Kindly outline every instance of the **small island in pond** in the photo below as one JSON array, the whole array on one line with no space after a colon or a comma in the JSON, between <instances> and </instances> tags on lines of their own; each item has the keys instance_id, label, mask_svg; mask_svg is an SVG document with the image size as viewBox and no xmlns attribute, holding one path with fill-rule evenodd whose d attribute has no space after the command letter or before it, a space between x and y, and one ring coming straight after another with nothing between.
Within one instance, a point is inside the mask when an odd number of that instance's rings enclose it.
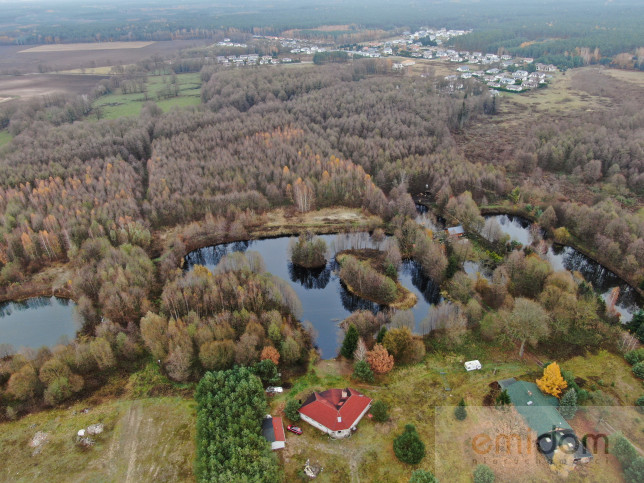
<instances>
[{"instance_id":1,"label":"small island in pond","mask_svg":"<svg viewBox=\"0 0 644 483\"><path fill-rule=\"evenodd\" d=\"M326 256L327 250L327 246L324 240L309 232L300 235L297 240L292 239L289 248L291 255L291 260L293 264L309 269L316 269L325 267L327 262Z\"/></svg>"},{"instance_id":2,"label":"small island in pond","mask_svg":"<svg viewBox=\"0 0 644 483\"><path fill-rule=\"evenodd\" d=\"M344 250L336 254L336 259L340 266L340 278L350 292L362 298L397 309L409 309L417 303L417 297L402 285L397 279L397 269L392 263L388 261L385 252L373 249L356 249L354 250Z\"/></svg>"}]
</instances>

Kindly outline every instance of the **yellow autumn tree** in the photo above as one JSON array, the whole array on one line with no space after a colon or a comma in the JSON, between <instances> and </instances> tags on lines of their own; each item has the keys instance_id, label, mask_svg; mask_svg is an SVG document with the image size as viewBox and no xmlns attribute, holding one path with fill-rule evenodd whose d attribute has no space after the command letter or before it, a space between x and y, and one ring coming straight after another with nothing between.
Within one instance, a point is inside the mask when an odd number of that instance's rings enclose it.
<instances>
[{"instance_id":1,"label":"yellow autumn tree","mask_svg":"<svg viewBox=\"0 0 644 483\"><path fill-rule=\"evenodd\" d=\"M536 380L536 382L540 390L545 393L559 398L561 395L563 390L568 386L562 375L560 369L557 363L553 362L544 369L543 377Z\"/></svg>"}]
</instances>

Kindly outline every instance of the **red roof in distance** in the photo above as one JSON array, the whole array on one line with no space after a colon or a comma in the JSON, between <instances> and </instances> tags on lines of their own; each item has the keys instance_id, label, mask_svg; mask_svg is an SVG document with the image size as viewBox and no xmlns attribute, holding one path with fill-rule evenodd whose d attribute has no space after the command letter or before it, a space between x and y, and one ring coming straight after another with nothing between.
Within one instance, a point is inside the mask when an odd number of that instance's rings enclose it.
<instances>
[{"instance_id":1,"label":"red roof in distance","mask_svg":"<svg viewBox=\"0 0 644 483\"><path fill-rule=\"evenodd\" d=\"M298 412L309 417L332 431L339 431L351 428L356 422L358 418L371 403L372 399L362 394L354 389L349 388L345 389L330 389L319 393L315 392L307 399Z\"/></svg>"}]
</instances>

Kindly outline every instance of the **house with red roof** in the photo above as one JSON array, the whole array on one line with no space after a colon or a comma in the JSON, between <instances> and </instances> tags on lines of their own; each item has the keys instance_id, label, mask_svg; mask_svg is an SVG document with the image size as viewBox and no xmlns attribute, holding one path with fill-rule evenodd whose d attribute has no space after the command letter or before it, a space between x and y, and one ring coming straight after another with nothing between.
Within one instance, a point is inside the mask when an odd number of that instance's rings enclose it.
<instances>
[{"instance_id":1,"label":"house with red roof","mask_svg":"<svg viewBox=\"0 0 644 483\"><path fill-rule=\"evenodd\" d=\"M349 436L361 419L368 411L371 405L372 399L351 388L344 389L331 389L321 392L314 392L304 403L299 411L301 418L308 423L335 438L343 438Z\"/></svg>"},{"instance_id":2,"label":"house with red roof","mask_svg":"<svg viewBox=\"0 0 644 483\"><path fill-rule=\"evenodd\" d=\"M271 450L282 449L285 447L285 435L282 418L278 417L273 418L273 416L267 415L262 422L262 434L271 444Z\"/></svg>"}]
</instances>

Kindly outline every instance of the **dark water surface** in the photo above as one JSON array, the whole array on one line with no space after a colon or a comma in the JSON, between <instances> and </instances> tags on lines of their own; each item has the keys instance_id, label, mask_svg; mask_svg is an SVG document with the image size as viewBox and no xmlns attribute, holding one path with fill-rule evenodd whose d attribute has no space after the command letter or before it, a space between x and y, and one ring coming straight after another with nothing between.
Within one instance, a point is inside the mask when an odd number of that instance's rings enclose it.
<instances>
[{"instance_id":1,"label":"dark water surface","mask_svg":"<svg viewBox=\"0 0 644 483\"><path fill-rule=\"evenodd\" d=\"M0 344L11 344L16 350L22 347L38 348L42 346L53 346L62 341L75 339L77 331L81 328L81 320L74 302L69 300L55 297L35 297L24 301L0 303Z\"/></svg>"},{"instance_id":2,"label":"dark water surface","mask_svg":"<svg viewBox=\"0 0 644 483\"><path fill-rule=\"evenodd\" d=\"M216 245L193 251L185 257L185 267L188 271L196 265L203 265L210 269L214 268L225 254L236 251L241 252L249 250L259 252L265 261L266 271L289 282L301 301L303 309L302 322L310 321L317 333L316 343L320 350L323 358L336 357L343 332L338 324L355 310L363 309L375 312L383 308L374 303L355 296L348 292L338 277L336 264L333 260L336 252L353 245L363 248L378 248L368 240L366 234L345 236L339 235L324 235L320 236L327 244L331 257L325 268L316 270L303 269L292 265L288 249L290 237L284 237ZM439 287L423 274L419 266L415 261L404 261L399 271L400 283L417 296L418 302L412 309L417 329L422 320L427 314L430 306L440 301ZM356 237L363 237L356 243Z\"/></svg>"}]
</instances>

